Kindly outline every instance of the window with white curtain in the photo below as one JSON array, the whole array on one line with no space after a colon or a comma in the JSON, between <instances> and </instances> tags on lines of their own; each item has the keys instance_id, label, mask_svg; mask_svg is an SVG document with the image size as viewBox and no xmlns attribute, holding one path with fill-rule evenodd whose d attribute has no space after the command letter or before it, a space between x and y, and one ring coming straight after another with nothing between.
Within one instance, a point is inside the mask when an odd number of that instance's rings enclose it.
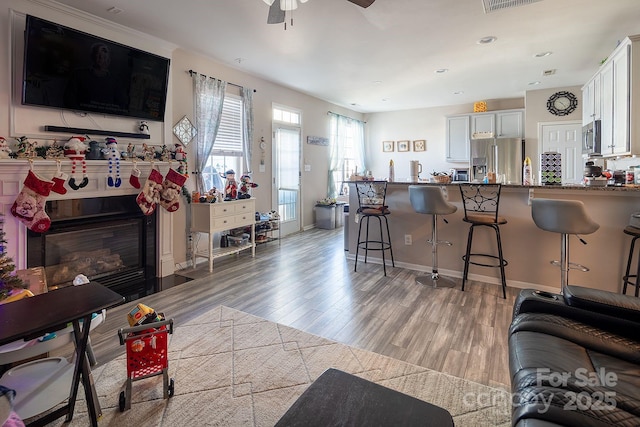
<instances>
[{"instance_id":1,"label":"window with white curtain","mask_svg":"<svg viewBox=\"0 0 640 427\"><path fill-rule=\"evenodd\" d=\"M348 187L344 182L349 180L352 174L356 172L364 172L364 123L360 121L336 114L330 113L331 118L330 123L330 164L328 194L331 198L340 195L345 194Z\"/></svg>"},{"instance_id":2,"label":"window with white curtain","mask_svg":"<svg viewBox=\"0 0 640 427\"><path fill-rule=\"evenodd\" d=\"M227 93L224 99L220 124L213 148L205 167L202 173L205 181L205 188L211 188L215 187L221 190L224 188L224 181L222 177L227 170L232 169L235 171L237 181L244 171L243 168L243 132L242 128L243 120L243 110L242 99L238 96Z\"/></svg>"}]
</instances>

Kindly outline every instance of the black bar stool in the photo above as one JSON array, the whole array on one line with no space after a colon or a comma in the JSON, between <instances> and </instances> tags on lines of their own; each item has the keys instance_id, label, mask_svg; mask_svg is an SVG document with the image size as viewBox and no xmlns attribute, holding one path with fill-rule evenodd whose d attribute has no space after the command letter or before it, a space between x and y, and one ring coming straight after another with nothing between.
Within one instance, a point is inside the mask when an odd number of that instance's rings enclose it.
<instances>
[{"instance_id":1,"label":"black bar stool","mask_svg":"<svg viewBox=\"0 0 640 427\"><path fill-rule=\"evenodd\" d=\"M437 219L438 215L446 215L451 214L457 211L457 207L447 202L440 187L424 185L411 185L408 187L410 201L414 210L418 213L432 215L432 237L426 242L431 243L432 253L432 270L431 275L420 276L416 277L416 282L423 285L430 285L435 288L450 287L455 286L455 282L448 278L439 275L438 270L438 253L437 248L439 244L443 244L452 245L447 241L439 241L437 234Z\"/></svg>"},{"instance_id":2,"label":"black bar stool","mask_svg":"<svg viewBox=\"0 0 640 427\"><path fill-rule=\"evenodd\" d=\"M531 206L532 217L537 227L543 230L561 234L561 260L550 262L555 265L559 265L561 269L561 291L568 285L568 279L569 269L578 269L582 271L589 271L588 268L579 264L569 262L569 235L584 235L593 233L599 229L599 224L593 221L586 211L583 202L575 200L541 199L532 199ZM587 244L582 238L579 238L582 243Z\"/></svg>"},{"instance_id":3,"label":"black bar stool","mask_svg":"<svg viewBox=\"0 0 640 427\"><path fill-rule=\"evenodd\" d=\"M499 268L501 279L503 298L506 298L506 287L505 266L509 264L504 258L502 248L499 226L507 223L506 219L498 215L501 188L501 184L460 184L460 189L464 210L464 221L471 224L469 230L466 252L464 258L464 270L462 284L462 292L468 278L469 264L485 267ZM498 254L471 252L474 231L476 227L488 227L495 231ZM485 259L487 261L473 261Z\"/></svg>"},{"instance_id":4,"label":"black bar stool","mask_svg":"<svg viewBox=\"0 0 640 427\"><path fill-rule=\"evenodd\" d=\"M391 256L392 266L395 267L388 223L387 216L391 213L385 203L387 185L387 181L359 181L355 184L357 192L359 205L357 215L359 226L354 271L357 271L357 266L359 250L364 248L365 254L364 262L367 262L368 252L372 250L382 252L382 261L384 274L386 277L386 266L385 251L389 250ZM379 240L370 240L369 233L370 218L374 218L378 220L380 235ZM362 225L366 222L366 232L365 239L361 240ZM386 228L386 241L383 234L383 221Z\"/></svg>"},{"instance_id":5,"label":"black bar stool","mask_svg":"<svg viewBox=\"0 0 640 427\"><path fill-rule=\"evenodd\" d=\"M628 284L636 288L634 293L635 297L639 297L640 285L640 259L638 259L637 264L637 269L636 274L632 275L630 273L632 261L634 253L634 249L636 241L640 236L640 228L630 225L629 225L624 229L624 233L633 237L631 243L628 258L625 275L623 277L623 294L626 294Z\"/></svg>"}]
</instances>

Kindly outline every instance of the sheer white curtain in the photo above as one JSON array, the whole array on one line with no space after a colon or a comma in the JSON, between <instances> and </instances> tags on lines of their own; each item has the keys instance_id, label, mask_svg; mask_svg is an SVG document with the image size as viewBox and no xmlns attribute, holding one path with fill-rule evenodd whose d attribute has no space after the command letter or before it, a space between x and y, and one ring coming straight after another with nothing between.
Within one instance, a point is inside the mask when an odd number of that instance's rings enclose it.
<instances>
[{"instance_id":1,"label":"sheer white curtain","mask_svg":"<svg viewBox=\"0 0 640 427\"><path fill-rule=\"evenodd\" d=\"M195 125L198 130L196 137L196 150L195 154L196 172L196 189L201 193L206 192L204 181L202 173L212 150L217 134L221 116L227 82L213 78L208 77L194 72L192 73L194 97Z\"/></svg>"},{"instance_id":2,"label":"sheer white curtain","mask_svg":"<svg viewBox=\"0 0 640 427\"><path fill-rule=\"evenodd\" d=\"M243 155L246 167L245 172L250 173L251 171L252 157L252 148L254 120L253 113L253 90L243 87L240 90L243 103Z\"/></svg>"},{"instance_id":3,"label":"sheer white curtain","mask_svg":"<svg viewBox=\"0 0 640 427\"><path fill-rule=\"evenodd\" d=\"M330 112L330 158L328 176L328 182L327 197L337 197L340 190L340 182L349 178L346 174L350 172L345 170L345 160L348 159L354 164L350 165L356 167L358 171L364 171L366 165L364 143L364 122Z\"/></svg>"}]
</instances>

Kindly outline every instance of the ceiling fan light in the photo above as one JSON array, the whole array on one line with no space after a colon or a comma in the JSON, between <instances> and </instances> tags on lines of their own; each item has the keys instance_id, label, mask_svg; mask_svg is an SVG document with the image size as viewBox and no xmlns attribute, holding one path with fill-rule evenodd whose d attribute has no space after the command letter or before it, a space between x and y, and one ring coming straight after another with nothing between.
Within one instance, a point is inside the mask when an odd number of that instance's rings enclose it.
<instances>
[{"instance_id":1,"label":"ceiling fan light","mask_svg":"<svg viewBox=\"0 0 640 427\"><path fill-rule=\"evenodd\" d=\"M275 0L263 0L267 5L271 6L273 4Z\"/></svg>"},{"instance_id":2,"label":"ceiling fan light","mask_svg":"<svg viewBox=\"0 0 640 427\"><path fill-rule=\"evenodd\" d=\"M297 0L301 3L305 3L309 0Z\"/></svg>"},{"instance_id":3,"label":"ceiling fan light","mask_svg":"<svg viewBox=\"0 0 640 427\"><path fill-rule=\"evenodd\" d=\"M280 0L280 6L281 10L288 11L294 10L298 8L297 1L298 0Z\"/></svg>"}]
</instances>

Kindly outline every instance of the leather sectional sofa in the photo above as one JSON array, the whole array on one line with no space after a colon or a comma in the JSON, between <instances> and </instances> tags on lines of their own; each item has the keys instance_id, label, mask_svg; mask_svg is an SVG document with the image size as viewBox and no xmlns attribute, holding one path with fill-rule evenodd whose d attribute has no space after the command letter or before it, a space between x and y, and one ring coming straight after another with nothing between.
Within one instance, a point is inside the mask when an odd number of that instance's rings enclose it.
<instances>
[{"instance_id":1,"label":"leather sectional sofa","mask_svg":"<svg viewBox=\"0 0 640 427\"><path fill-rule=\"evenodd\" d=\"M509 336L510 371L513 396L512 423L516 427L589 426L640 426L640 299L603 291L568 285L561 295L523 289L516 301Z\"/></svg>"}]
</instances>

